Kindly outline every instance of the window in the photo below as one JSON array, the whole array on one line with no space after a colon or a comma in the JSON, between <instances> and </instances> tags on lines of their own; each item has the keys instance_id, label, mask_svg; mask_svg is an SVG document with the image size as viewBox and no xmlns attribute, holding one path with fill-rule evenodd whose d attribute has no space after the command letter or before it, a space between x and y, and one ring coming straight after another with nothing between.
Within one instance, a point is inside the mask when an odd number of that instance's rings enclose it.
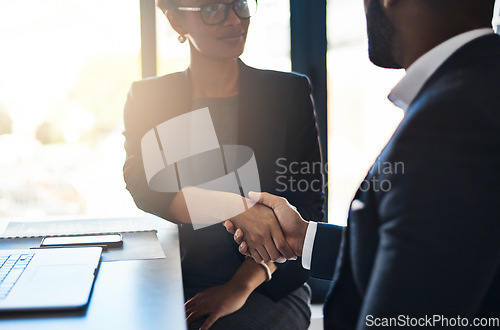
<instances>
[{"instance_id":1,"label":"window","mask_svg":"<svg viewBox=\"0 0 500 330\"><path fill-rule=\"evenodd\" d=\"M493 22L493 26L497 34L500 34L500 1L498 0L495 1L495 6Z\"/></svg>"},{"instance_id":2,"label":"window","mask_svg":"<svg viewBox=\"0 0 500 330\"><path fill-rule=\"evenodd\" d=\"M328 5L328 34L329 48L327 56L328 66L328 115L329 189L329 222L345 226L351 200L369 168L393 133L403 116L402 110L393 106L387 98L390 91L404 74L404 70L389 70L376 67L368 60L365 15L362 1L342 0L329 0Z\"/></svg>"},{"instance_id":3,"label":"window","mask_svg":"<svg viewBox=\"0 0 500 330\"><path fill-rule=\"evenodd\" d=\"M105 0L65 1L27 0L0 2L0 132L0 217L22 217L77 214L96 215L117 215L137 212L135 205L125 188L121 174L124 157L122 130L122 114L127 92L132 81L140 78L140 44L139 1Z\"/></svg>"}]
</instances>

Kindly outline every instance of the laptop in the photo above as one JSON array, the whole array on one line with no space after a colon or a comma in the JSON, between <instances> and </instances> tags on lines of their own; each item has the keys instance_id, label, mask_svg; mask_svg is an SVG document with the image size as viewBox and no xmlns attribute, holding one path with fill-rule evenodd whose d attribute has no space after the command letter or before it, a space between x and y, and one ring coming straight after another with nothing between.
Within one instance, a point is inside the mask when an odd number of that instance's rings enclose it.
<instances>
[{"instance_id":1,"label":"laptop","mask_svg":"<svg viewBox=\"0 0 500 330\"><path fill-rule=\"evenodd\" d=\"M100 263L102 248L98 247L80 247L78 248L57 248L14 250L0 250L0 312L13 311L60 310L69 309L79 309L87 306Z\"/></svg>"}]
</instances>

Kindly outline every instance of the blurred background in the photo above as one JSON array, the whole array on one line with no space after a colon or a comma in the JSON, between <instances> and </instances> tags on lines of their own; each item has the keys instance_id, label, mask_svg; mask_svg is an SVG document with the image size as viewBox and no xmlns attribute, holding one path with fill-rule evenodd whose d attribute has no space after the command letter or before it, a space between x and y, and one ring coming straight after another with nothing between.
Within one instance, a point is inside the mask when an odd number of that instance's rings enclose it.
<instances>
[{"instance_id":1,"label":"blurred background","mask_svg":"<svg viewBox=\"0 0 500 330\"><path fill-rule=\"evenodd\" d=\"M32 0L16 1L0 0L0 219L61 215L108 216L125 216L139 213L123 183L122 166L124 161L122 112L128 90L132 81L141 79L141 9L139 0L85 0ZM402 118L403 113L389 102L386 96L404 74L402 70L384 70L375 67L368 61L363 2L359 0L328 0L327 5L327 81L329 222L345 225L348 207L354 193L369 167L387 141ZM290 2L282 0L260 0L257 15L253 17L243 60L252 67L291 71ZM161 75L185 69L188 63L188 45L177 43L177 37L160 11L156 9L157 74Z\"/></svg>"}]
</instances>

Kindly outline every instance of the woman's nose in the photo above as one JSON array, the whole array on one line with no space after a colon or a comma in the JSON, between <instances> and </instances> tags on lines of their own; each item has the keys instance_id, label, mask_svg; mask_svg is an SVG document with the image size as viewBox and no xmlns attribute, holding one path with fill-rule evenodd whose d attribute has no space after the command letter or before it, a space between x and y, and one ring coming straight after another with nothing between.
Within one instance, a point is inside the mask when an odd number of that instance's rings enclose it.
<instances>
[{"instance_id":1,"label":"woman's nose","mask_svg":"<svg viewBox=\"0 0 500 330\"><path fill-rule=\"evenodd\" d=\"M233 8L231 7L229 10L227 18L224 22L224 25L235 25L240 23L241 21L241 20L236 14Z\"/></svg>"}]
</instances>

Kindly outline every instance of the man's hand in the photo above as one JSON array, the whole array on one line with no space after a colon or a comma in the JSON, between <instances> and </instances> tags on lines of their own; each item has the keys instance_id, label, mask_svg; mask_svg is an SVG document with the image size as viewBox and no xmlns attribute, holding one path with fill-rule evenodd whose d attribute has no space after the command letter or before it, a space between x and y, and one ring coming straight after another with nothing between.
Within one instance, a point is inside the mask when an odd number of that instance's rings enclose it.
<instances>
[{"instance_id":1,"label":"man's hand","mask_svg":"<svg viewBox=\"0 0 500 330\"><path fill-rule=\"evenodd\" d=\"M245 239L247 246L248 255L252 256L257 263L263 262L276 261L282 262L296 256L287 242L280 226L272 209L262 204L256 204L245 212L238 215L225 222L239 229L245 233ZM227 230L234 233L234 229Z\"/></svg>"},{"instance_id":2,"label":"man's hand","mask_svg":"<svg viewBox=\"0 0 500 330\"><path fill-rule=\"evenodd\" d=\"M272 195L268 193L255 193L251 192L249 195L251 199L272 209L275 215L278 220L286 240L296 256L300 256L302 253L303 244L308 225L308 222L302 219L302 218L294 206L293 206L284 198ZM248 233L242 228L230 221L225 221L224 225L228 231L235 234L235 240L240 246L239 251L243 254L248 255L252 255L252 248L255 249L255 245L250 245L248 241ZM255 244L254 240L251 244ZM259 243L262 247L262 242Z\"/></svg>"}]
</instances>

